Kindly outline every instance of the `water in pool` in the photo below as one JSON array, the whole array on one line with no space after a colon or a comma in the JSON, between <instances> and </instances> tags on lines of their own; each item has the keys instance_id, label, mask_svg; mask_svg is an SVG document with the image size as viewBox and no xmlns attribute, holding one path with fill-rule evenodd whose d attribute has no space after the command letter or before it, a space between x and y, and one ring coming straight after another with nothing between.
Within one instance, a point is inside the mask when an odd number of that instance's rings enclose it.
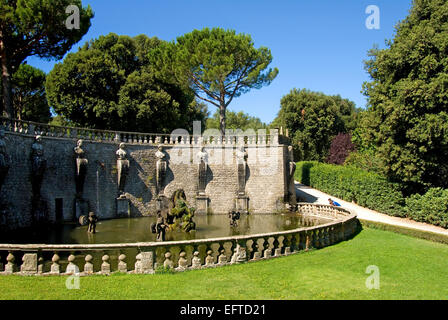
<instances>
[{"instance_id":1,"label":"water in pool","mask_svg":"<svg viewBox=\"0 0 448 320\"><path fill-rule=\"evenodd\" d=\"M106 220L97 222L96 234L87 234L87 226L81 226L73 224L65 224L39 230L34 229L23 232L17 232L6 237L1 237L0 241L4 243L36 243L59 244L95 244L118 243L150 242L155 241L156 235L151 233L150 226L157 219L153 217L141 217L139 218L129 218ZM194 216L194 220L198 229L189 233L178 231L166 232L166 241L175 241L195 239L214 238L241 235L256 234L288 230L325 223L329 221L321 218L303 216L299 214L283 214L281 215L242 215L237 227L231 227L229 217L225 215Z\"/></svg>"}]
</instances>

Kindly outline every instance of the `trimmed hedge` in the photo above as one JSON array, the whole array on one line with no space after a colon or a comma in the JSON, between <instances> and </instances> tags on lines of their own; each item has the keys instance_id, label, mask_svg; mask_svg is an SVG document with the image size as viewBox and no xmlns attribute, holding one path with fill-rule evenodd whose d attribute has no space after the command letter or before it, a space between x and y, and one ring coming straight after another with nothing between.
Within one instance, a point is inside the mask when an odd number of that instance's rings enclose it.
<instances>
[{"instance_id":1,"label":"trimmed hedge","mask_svg":"<svg viewBox=\"0 0 448 320\"><path fill-rule=\"evenodd\" d=\"M409 217L416 221L428 223L446 228L448 227L448 189L436 188L431 188L423 195L416 194L406 199L406 212Z\"/></svg>"},{"instance_id":2,"label":"trimmed hedge","mask_svg":"<svg viewBox=\"0 0 448 320\"><path fill-rule=\"evenodd\" d=\"M308 185L346 201L353 201L359 205L394 216L402 217L406 216L405 203L400 184L390 182L378 174L366 171L353 166L345 166L326 164L313 161L304 161L297 164L295 179L306 185Z\"/></svg>"}]
</instances>

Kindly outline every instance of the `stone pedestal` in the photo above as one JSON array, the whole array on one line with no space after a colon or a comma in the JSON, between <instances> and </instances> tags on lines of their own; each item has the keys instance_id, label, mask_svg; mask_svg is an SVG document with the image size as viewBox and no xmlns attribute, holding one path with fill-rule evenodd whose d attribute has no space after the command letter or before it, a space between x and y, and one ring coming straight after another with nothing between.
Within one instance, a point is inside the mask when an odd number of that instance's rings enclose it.
<instances>
[{"instance_id":1,"label":"stone pedestal","mask_svg":"<svg viewBox=\"0 0 448 320\"><path fill-rule=\"evenodd\" d=\"M85 199L77 198L79 199L75 199L75 218L77 222L81 216L84 215L88 216L89 212L89 206L88 201L84 200Z\"/></svg>"},{"instance_id":2,"label":"stone pedestal","mask_svg":"<svg viewBox=\"0 0 448 320\"><path fill-rule=\"evenodd\" d=\"M125 197L120 197L116 199L117 207L116 216L121 218L124 217L130 217L130 207L129 200Z\"/></svg>"},{"instance_id":3,"label":"stone pedestal","mask_svg":"<svg viewBox=\"0 0 448 320\"><path fill-rule=\"evenodd\" d=\"M23 255L22 260L23 262L21 266L20 271L25 274L36 274L38 271L37 260L38 262L37 254L35 253L28 253Z\"/></svg>"},{"instance_id":4,"label":"stone pedestal","mask_svg":"<svg viewBox=\"0 0 448 320\"><path fill-rule=\"evenodd\" d=\"M140 253L141 257L141 273L146 274L153 274L154 272L154 256L152 251L148 251L150 252L142 252Z\"/></svg>"},{"instance_id":5,"label":"stone pedestal","mask_svg":"<svg viewBox=\"0 0 448 320\"><path fill-rule=\"evenodd\" d=\"M208 214L208 206L209 198L205 195L198 195L194 198L196 198L196 213L199 214Z\"/></svg>"},{"instance_id":6,"label":"stone pedestal","mask_svg":"<svg viewBox=\"0 0 448 320\"><path fill-rule=\"evenodd\" d=\"M249 199L247 196L243 195L238 195L236 199L236 210L240 212L245 214L249 213Z\"/></svg>"}]
</instances>

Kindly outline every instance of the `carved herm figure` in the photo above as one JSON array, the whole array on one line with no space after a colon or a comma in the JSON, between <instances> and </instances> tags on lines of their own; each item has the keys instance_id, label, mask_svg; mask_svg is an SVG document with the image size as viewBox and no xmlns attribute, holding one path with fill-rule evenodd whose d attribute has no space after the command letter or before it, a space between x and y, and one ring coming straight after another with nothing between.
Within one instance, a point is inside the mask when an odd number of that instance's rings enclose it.
<instances>
[{"instance_id":1,"label":"carved herm figure","mask_svg":"<svg viewBox=\"0 0 448 320\"><path fill-rule=\"evenodd\" d=\"M44 172L46 168L46 161L44 157L44 151L43 147L41 143L42 139L40 135L35 137L35 141L32 146L31 156L32 166L31 182L32 182L33 197L36 199L40 199L40 191L43 178Z\"/></svg>"},{"instance_id":2,"label":"carved herm figure","mask_svg":"<svg viewBox=\"0 0 448 320\"><path fill-rule=\"evenodd\" d=\"M87 171L87 167L88 161L85 155L85 151L82 148L83 140L78 140L77 145L74 149L75 157L76 155L76 194L77 198L82 198L83 188L86 175Z\"/></svg>"},{"instance_id":3,"label":"carved herm figure","mask_svg":"<svg viewBox=\"0 0 448 320\"><path fill-rule=\"evenodd\" d=\"M10 165L10 161L9 156L6 149L5 134L4 130L0 130L0 190L9 170Z\"/></svg>"},{"instance_id":4,"label":"carved herm figure","mask_svg":"<svg viewBox=\"0 0 448 320\"><path fill-rule=\"evenodd\" d=\"M295 186L294 176L296 168L296 163L294 162L293 147L289 145L288 150L289 157L288 168L289 166L288 175L288 200L290 207L291 208L295 210L297 204Z\"/></svg>"},{"instance_id":5,"label":"carved herm figure","mask_svg":"<svg viewBox=\"0 0 448 320\"><path fill-rule=\"evenodd\" d=\"M238 179L238 195L244 196L245 194L246 177L247 159L247 153L245 150L244 145L241 145L237 151L236 154L237 161Z\"/></svg>"},{"instance_id":6,"label":"carved herm figure","mask_svg":"<svg viewBox=\"0 0 448 320\"><path fill-rule=\"evenodd\" d=\"M158 159L156 163L156 176L157 190L157 194L161 196L163 195L163 184L165 179L167 168L166 154L164 153L163 148L160 144L157 149L159 150L155 153L156 158Z\"/></svg>"},{"instance_id":7,"label":"carved herm figure","mask_svg":"<svg viewBox=\"0 0 448 320\"><path fill-rule=\"evenodd\" d=\"M198 194L201 195L205 195L205 190L207 182L208 159L208 155L206 151L204 146L202 146L200 151L198 152L197 157L199 161L198 168Z\"/></svg>"},{"instance_id":8,"label":"carved herm figure","mask_svg":"<svg viewBox=\"0 0 448 320\"><path fill-rule=\"evenodd\" d=\"M118 187L120 199L125 197L124 192L125 185L127 176L129 171L129 161L127 158L127 153L124 148L125 148L125 144L124 143L120 143L119 148L116 152L117 158L118 181Z\"/></svg>"}]
</instances>

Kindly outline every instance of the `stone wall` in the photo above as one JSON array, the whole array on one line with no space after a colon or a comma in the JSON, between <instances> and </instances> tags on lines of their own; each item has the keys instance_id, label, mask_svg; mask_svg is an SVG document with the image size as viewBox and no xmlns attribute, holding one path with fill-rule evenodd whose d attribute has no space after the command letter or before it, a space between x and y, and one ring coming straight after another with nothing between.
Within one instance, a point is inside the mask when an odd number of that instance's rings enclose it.
<instances>
[{"instance_id":1,"label":"stone wall","mask_svg":"<svg viewBox=\"0 0 448 320\"><path fill-rule=\"evenodd\" d=\"M283 144L264 144L250 143L245 145L247 153L246 192L249 199L249 211L254 214L275 212L284 209L284 201L287 191L286 178L287 146ZM0 223L13 228L30 226L32 220L31 209L32 188L30 179L31 169L31 147L34 141L34 135L7 131L5 139L7 152L11 158L11 166L0 193ZM74 149L77 139L42 136L42 143L47 164L40 193L47 204L48 219L53 222L57 220L56 213L56 204L61 205L62 221L75 221L75 162ZM89 210L96 212L101 219L115 218L116 214L116 199L118 195L116 153L119 141L94 141L86 139L83 146L88 162L83 198L89 202ZM154 215L156 210L156 144L128 142L126 147L130 168L125 188L126 195L130 202L130 216ZM209 156L209 168L207 174L206 194L209 199L210 214L225 214L234 207L238 185L236 158L236 144L216 144L209 142L205 149ZM164 144L168 166L165 182L165 196L169 197L178 189L184 189L190 206L195 206L198 187L198 161L196 155L199 151L201 144Z\"/></svg>"}]
</instances>

